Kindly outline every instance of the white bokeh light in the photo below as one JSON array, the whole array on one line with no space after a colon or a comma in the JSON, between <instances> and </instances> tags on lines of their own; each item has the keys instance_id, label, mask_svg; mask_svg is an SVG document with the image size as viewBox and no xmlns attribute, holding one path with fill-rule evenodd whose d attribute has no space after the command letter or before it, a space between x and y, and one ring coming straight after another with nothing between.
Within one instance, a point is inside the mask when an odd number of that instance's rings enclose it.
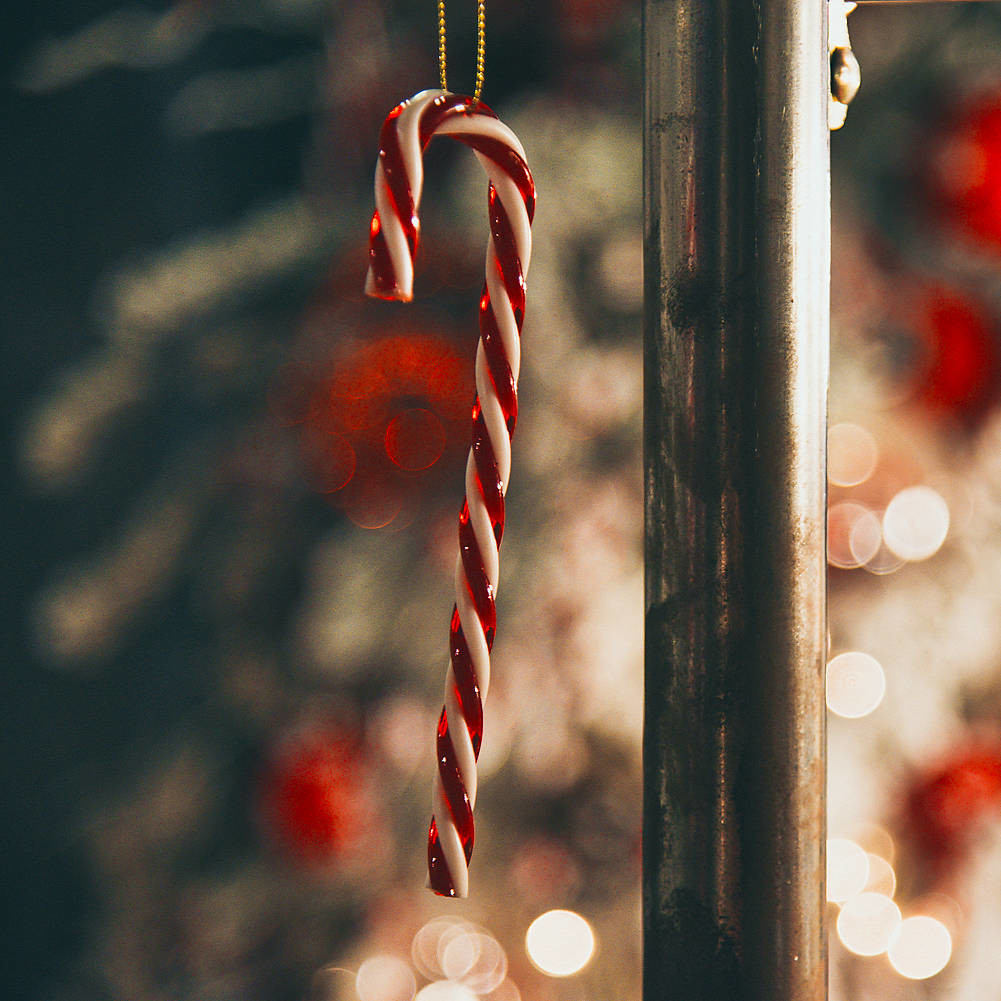
<instances>
[{"instance_id":1,"label":"white bokeh light","mask_svg":"<svg viewBox=\"0 0 1001 1001\"><path fill-rule=\"evenodd\" d=\"M450 980L443 980L433 982L425 986L418 992L414 1001L479 1001L476 995L465 985Z\"/></svg>"},{"instance_id":2,"label":"white bokeh light","mask_svg":"<svg viewBox=\"0 0 1001 1001\"><path fill-rule=\"evenodd\" d=\"M882 856L872 853L867 853L869 868L869 874L864 889L868 891L879 893L892 898L896 889L896 874L891 864Z\"/></svg>"},{"instance_id":3,"label":"white bokeh light","mask_svg":"<svg viewBox=\"0 0 1001 1001\"><path fill-rule=\"evenodd\" d=\"M451 936L440 952L442 970L447 978L464 984L479 995L491 993L505 978L507 973L507 958L505 952L496 940L483 932L471 930L462 934Z\"/></svg>"},{"instance_id":4,"label":"white bokeh light","mask_svg":"<svg viewBox=\"0 0 1001 1001\"><path fill-rule=\"evenodd\" d=\"M856 842L846 839L830 839L827 843L827 899L832 902L841 903L862 892L865 887L869 874L869 866L867 854Z\"/></svg>"},{"instance_id":5,"label":"white bokeh light","mask_svg":"<svg viewBox=\"0 0 1001 1001\"><path fill-rule=\"evenodd\" d=\"M901 922L900 910L892 900L883 894L871 892L864 892L846 900L837 919L837 933L844 946L850 951L861 956L876 956L885 952L895 931Z\"/></svg>"},{"instance_id":6,"label":"white bokeh light","mask_svg":"<svg viewBox=\"0 0 1001 1001\"><path fill-rule=\"evenodd\" d=\"M950 519L948 506L940 494L931 487L922 485L907 488L899 492L889 503L883 517L883 537L889 549L903 560L916 561L928 559L938 551L947 537Z\"/></svg>"},{"instance_id":7,"label":"white bokeh light","mask_svg":"<svg viewBox=\"0 0 1001 1001\"><path fill-rule=\"evenodd\" d=\"M828 662L826 673L826 697L828 708L837 715L852 719L864 717L874 711L882 701L886 688L885 676L882 667L876 659L864 652L852 651L837 655Z\"/></svg>"},{"instance_id":8,"label":"white bokeh light","mask_svg":"<svg viewBox=\"0 0 1001 1001\"><path fill-rule=\"evenodd\" d=\"M866 506L852 501L844 501L830 506L827 515L827 558L830 565L843 569L854 569L863 566L876 556L882 544L882 527L878 515Z\"/></svg>"},{"instance_id":9,"label":"white bokeh light","mask_svg":"<svg viewBox=\"0 0 1001 1001\"><path fill-rule=\"evenodd\" d=\"M882 857L892 864L896 857L896 846L892 836L884 827L870 822L863 824L858 833L857 840L864 847L866 851Z\"/></svg>"},{"instance_id":10,"label":"white bokeh light","mask_svg":"<svg viewBox=\"0 0 1001 1001\"><path fill-rule=\"evenodd\" d=\"M418 970L426 979L435 980L444 975L439 956L453 936L473 929L468 923L452 917L438 917L430 920L417 932L412 941L411 952L414 964Z\"/></svg>"},{"instance_id":11,"label":"white bokeh light","mask_svg":"<svg viewBox=\"0 0 1001 1001\"><path fill-rule=\"evenodd\" d=\"M896 572L907 562L891 551L884 540L877 551L865 564L865 571L877 576L886 576ZM882 524L880 520L880 532L882 536Z\"/></svg>"},{"instance_id":12,"label":"white bokeh light","mask_svg":"<svg viewBox=\"0 0 1001 1001\"><path fill-rule=\"evenodd\" d=\"M883 544L881 520L875 512L869 511L856 520L849 531L848 546L853 559L859 566L865 566L872 562L879 553Z\"/></svg>"},{"instance_id":13,"label":"white bokeh light","mask_svg":"<svg viewBox=\"0 0 1001 1001\"><path fill-rule=\"evenodd\" d=\"M578 972L586 966L595 951L595 937L589 923L577 913L566 910L551 910L536 918L529 927L526 936L526 950L530 960L541 972L558 977L569 976Z\"/></svg>"},{"instance_id":14,"label":"white bokeh light","mask_svg":"<svg viewBox=\"0 0 1001 1001\"><path fill-rule=\"evenodd\" d=\"M948 963L952 953L952 942L950 933L943 923L930 916L914 916L903 921L893 933L887 950L890 963L897 972L908 979L921 980L931 977L942 971Z\"/></svg>"},{"instance_id":15,"label":"white bokeh light","mask_svg":"<svg viewBox=\"0 0 1001 1001\"><path fill-rule=\"evenodd\" d=\"M830 483L839 486L856 486L869 478L875 469L878 459L878 447L874 437L864 428L854 423L839 423L830 428L828 434L828 478Z\"/></svg>"},{"instance_id":16,"label":"white bokeh light","mask_svg":"<svg viewBox=\"0 0 1001 1001\"><path fill-rule=\"evenodd\" d=\"M440 966L446 978L451 980L462 981L467 973L473 968L479 958L480 946L476 936L472 933L461 932L456 935L449 936L447 940L444 936L441 941L440 958Z\"/></svg>"},{"instance_id":17,"label":"white bokeh light","mask_svg":"<svg viewBox=\"0 0 1001 1001\"><path fill-rule=\"evenodd\" d=\"M412 1001L416 992L416 980L409 964L395 956L385 955L378 955L366 959L361 965L356 978L356 990L360 1001Z\"/></svg>"}]
</instances>

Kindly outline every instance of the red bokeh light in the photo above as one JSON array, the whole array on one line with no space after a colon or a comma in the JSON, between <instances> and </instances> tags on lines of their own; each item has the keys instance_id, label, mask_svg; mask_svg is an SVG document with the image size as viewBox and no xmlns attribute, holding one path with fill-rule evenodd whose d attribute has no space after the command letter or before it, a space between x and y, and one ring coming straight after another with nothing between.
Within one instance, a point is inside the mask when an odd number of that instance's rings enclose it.
<instances>
[{"instance_id":1,"label":"red bokeh light","mask_svg":"<svg viewBox=\"0 0 1001 1001\"><path fill-rule=\"evenodd\" d=\"M949 289L935 287L925 295L917 310L916 328L924 348L925 360L916 383L916 400L930 410L966 422L976 422L996 399L999 382L999 363L994 320L980 305Z\"/></svg>"},{"instance_id":2,"label":"red bokeh light","mask_svg":"<svg viewBox=\"0 0 1001 1001\"><path fill-rule=\"evenodd\" d=\"M977 826L989 813L1001 810L1001 749L993 747L976 747L957 754L944 764L920 778L910 789L906 803L908 825L917 846L932 867L941 871L956 861Z\"/></svg>"},{"instance_id":3,"label":"red bokeh light","mask_svg":"<svg viewBox=\"0 0 1001 1001\"><path fill-rule=\"evenodd\" d=\"M450 341L438 335L417 333L410 335L389 334L341 354L317 374L297 366L287 369L270 397L282 423L299 425L300 445L315 489L325 494L357 524L364 528L400 527L403 512L413 510L415 499L426 484L426 473L443 460L458 461L469 447L471 405L474 395L472 358L459 351Z\"/></svg>"},{"instance_id":4,"label":"red bokeh light","mask_svg":"<svg viewBox=\"0 0 1001 1001\"><path fill-rule=\"evenodd\" d=\"M371 780L362 750L354 737L331 724L324 723L294 732L286 737L274 748L261 776L260 803L263 824L268 838L280 852L294 861L312 866L321 866L350 861L365 851L379 833L380 822Z\"/></svg>"},{"instance_id":5,"label":"red bokeh light","mask_svg":"<svg viewBox=\"0 0 1001 1001\"><path fill-rule=\"evenodd\" d=\"M570 897L579 889L582 879L580 866L566 845L551 839L537 837L530 840L519 849L512 862L511 873L515 888L524 899L533 903Z\"/></svg>"},{"instance_id":6,"label":"red bokeh light","mask_svg":"<svg viewBox=\"0 0 1001 1001\"><path fill-rule=\"evenodd\" d=\"M387 454L394 464L405 470L416 471L427 469L439 459L445 446L446 436L442 423L433 413L424 409L409 409L397 415L388 425L385 438Z\"/></svg>"},{"instance_id":7,"label":"red bokeh light","mask_svg":"<svg viewBox=\"0 0 1001 1001\"><path fill-rule=\"evenodd\" d=\"M995 90L958 103L947 112L930 141L928 155L922 158L922 190L933 212L944 226L955 234L993 253L1001 253L1001 94Z\"/></svg>"}]
</instances>

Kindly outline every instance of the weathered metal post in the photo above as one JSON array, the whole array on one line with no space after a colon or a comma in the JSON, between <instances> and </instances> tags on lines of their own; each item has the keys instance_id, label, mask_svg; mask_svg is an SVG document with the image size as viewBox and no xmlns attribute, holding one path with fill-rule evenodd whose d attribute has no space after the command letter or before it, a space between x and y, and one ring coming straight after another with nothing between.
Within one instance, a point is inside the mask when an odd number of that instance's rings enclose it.
<instances>
[{"instance_id":1,"label":"weathered metal post","mask_svg":"<svg viewBox=\"0 0 1001 1001\"><path fill-rule=\"evenodd\" d=\"M826 997L824 676L825 648L825 439L830 263L827 12L825 0L644 0L646 267L645 395L646 507L646 686L644 848L645 1001L818 1001Z\"/></svg>"}]
</instances>

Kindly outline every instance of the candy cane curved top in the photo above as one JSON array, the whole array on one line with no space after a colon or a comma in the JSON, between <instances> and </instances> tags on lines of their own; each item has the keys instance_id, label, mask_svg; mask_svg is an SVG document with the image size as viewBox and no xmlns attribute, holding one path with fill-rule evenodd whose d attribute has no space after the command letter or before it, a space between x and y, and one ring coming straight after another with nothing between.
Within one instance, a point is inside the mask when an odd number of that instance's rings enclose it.
<instances>
[{"instance_id":1,"label":"candy cane curved top","mask_svg":"<svg viewBox=\"0 0 1001 1001\"><path fill-rule=\"evenodd\" d=\"M517 382L520 365L520 336L525 310L525 280L531 253L531 226L535 205L534 185L520 141L481 101L432 89L394 107L382 128L375 182L376 211L372 217L367 295L409 302L413 294L414 263L419 233L418 209L423 181L422 154L434 135L446 135L471 147L489 177L488 200L490 235L486 253L486 278L479 309L480 338L475 361L476 396L472 410L472 446L466 468L464 501L459 520L459 553L455 575L455 602L450 623L450 661L437 733L437 768L428 843L429 886L442 896L465 897L468 891L468 865L474 842L473 810L477 783L476 766L482 732L482 707L490 682L490 657L496 626L495 603L499 568L498 551L504 528L505 497L511 465L511 441L517 418Z\"/></svg>"}]
</instances>

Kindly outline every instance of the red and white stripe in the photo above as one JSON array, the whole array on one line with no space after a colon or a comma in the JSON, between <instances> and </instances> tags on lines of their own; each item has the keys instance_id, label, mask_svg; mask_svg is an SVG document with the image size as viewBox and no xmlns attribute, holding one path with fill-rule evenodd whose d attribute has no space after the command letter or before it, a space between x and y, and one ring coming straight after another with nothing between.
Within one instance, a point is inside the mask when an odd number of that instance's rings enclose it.
<instances>
[{"instance_id":1,"label":"red and white stripe","mask_svg":"<svg viewBox=\"0 0 1001 1001\"><path fill-rule=\"evenodd\" d=\"M468 889L468 865L474 842L473 810L477 785L476 763L482 734L482 708L490 681L490 655L496 628L495 602L499 572L498 550L504 527L504 502L511 466L511 441L517 418L517 384L520 362L520 338L525 306L525 279L531 254L531 225L535 204L534 184L519 139L480 101L434 89L421 93L397 106L387 118L380 136L380 153L375 180L376 210L372 220L367 294L387 299L410 301L419 231L418 209L423 179L422 155L433 136L444 135L471 146L488 176L489 240L486 253L486 279L479 306L480 336L475 365L476 396L472 410L472 445L465 474L465 498L459 521L459 553L455 575L455 601L450 624L450 661L437 733L437 767L428 848L429 886L443 896L466 897Z\"/></svg>"}]
</instances>

